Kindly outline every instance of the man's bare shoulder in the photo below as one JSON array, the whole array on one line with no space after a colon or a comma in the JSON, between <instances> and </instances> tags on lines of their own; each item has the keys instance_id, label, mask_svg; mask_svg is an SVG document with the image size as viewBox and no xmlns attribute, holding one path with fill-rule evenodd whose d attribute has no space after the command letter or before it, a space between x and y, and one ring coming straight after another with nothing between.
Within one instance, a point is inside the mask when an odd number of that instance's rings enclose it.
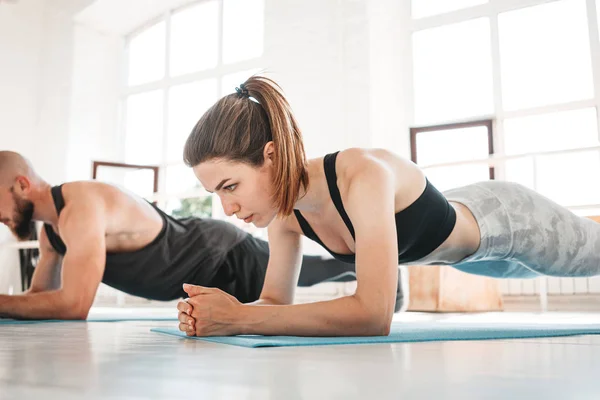
<instances>
[{"instance_id":1,"label":"man's bare shoulder","mask_svg":"<svg viewBox=\"0 0 600 400\"><path fill-rule=\"evenodd\" d=\"M103 204L108 206L119 203L140 202L141 198L135 194L125 189L115 185L107 183L95 181L74 181L62 184L62 194L66 205L74 206L76 208L83 206L87 207L90 203L97 205Z\"/></svg>"},{"instance_id":2,"label":"man's bare shoulder","mask_svg":"<svg viewBox=\"0 0 600 400\"><path fill-rule=\"evenodd\" d=\"M76 222L91 223L95 220L101 221L107 235L135 234L140 235L153 235L162 228L163 220L152 205L141 197L121 187L106 183L94 181L76 181L63 184L62 191L65 205L59 219L59 228L68 222L71 226ZM73 221L74 217L79 221Z\"/></svg>"}]
</instances>

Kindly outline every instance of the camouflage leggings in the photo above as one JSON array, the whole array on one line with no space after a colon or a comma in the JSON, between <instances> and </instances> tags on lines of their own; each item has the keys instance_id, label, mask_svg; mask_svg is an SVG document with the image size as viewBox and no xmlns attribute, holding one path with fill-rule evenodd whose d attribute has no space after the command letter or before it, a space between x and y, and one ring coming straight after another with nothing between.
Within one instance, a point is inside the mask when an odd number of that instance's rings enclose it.
<instances>
[{"instance_id":1,"label":"camouflage leggings","mask_svg":"<svg viewBox=\"0 0 600 400\"><path fill-rule=\"evenodd\" d=\"M497 181L488 181L474 184L444 192L445 197L450 201L461 203L470 209L478 223L481 235L481 242L478 251L451 266L465 272L498 278L531 278L543 275L561 277L586 277L600 274L600 224L589 219L577 216L568 210L534 191L516 183Z\"/></svg>"}]
</instances>

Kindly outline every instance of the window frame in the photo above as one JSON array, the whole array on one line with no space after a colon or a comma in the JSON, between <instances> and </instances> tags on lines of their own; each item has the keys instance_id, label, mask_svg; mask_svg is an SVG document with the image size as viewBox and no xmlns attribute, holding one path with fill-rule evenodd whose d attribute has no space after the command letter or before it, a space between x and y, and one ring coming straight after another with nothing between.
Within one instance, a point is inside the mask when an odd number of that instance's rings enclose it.
<instances>
[{"instance_id":1,"label":"window frame","mask_svg":"<svg viewBox=\"0 0 600 400\"><path fill-rule=\"evenodd\" d=\"M452 123L448 123L435 125L429 125L418 127L410 127L410 138L411 160L418 165L417 134L422 133L436 131L449 131L448 134L452 134L451 130L476 127L484 127L487 129L488 141L488 153L491 158L494 154L494 119L482 119L480 120L476 120ZM495 166L489 166L489 177L491 181L495 179Z\"/></svg>"},{"instance_id":2,"label":"window frame","mask_svg":"<svg viewBox=\"0 0 600 400\"><path fill-rule=\"evenodd\" d=\"M155 165L132 164L124 163L101 161L92 161L92 179L97 180L98 170L101 167L119 168L137 170L151 170L153 173L153 195L157 193L159 189L159 179L160 167ZM153 200L152 198L147 200ZM155 203L157 201L152 201Z\"/></svg>"}]
</instances>

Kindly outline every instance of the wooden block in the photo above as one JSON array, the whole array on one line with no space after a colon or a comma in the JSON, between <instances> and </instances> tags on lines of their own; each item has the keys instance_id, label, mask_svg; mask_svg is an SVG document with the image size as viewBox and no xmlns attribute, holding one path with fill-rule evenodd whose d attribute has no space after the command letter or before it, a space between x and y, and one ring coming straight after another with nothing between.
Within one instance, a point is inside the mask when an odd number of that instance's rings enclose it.
<instances>
[{"instance_id":1,"label":"wooden block","mask_svg":"<svg viewBox=\"0 0 600 400\"><path fill-rule=\"evenodd\" d=\"M468 274L450 267L441 267L441 287L439 305L439 311L455 312L501 311L503 307L502 297L498 281L494 279L471 274Z\"/></svg>"},{"instance_id":2,"label":"wooden block","mask_svg":"<svg viewBox=\"0 0 600 400\"><path fill-rule=\"evenodd\" d=\"M409 288L409 300L408 311L437 311L439 303L440 281L440 266L408 266Z\"/></svg>"},{"instance_id":3,"label":"wooden block","mask_svg":"<svg viewBox=\"0 0 600 400\"><path fill-rule=\"evenodd\" d=\"M498 311L503 309L502 297L498 281L489 278L465 273L452 268L444 266L408 266L410 289L408 311L458 312Z\"/></svg>"},{"instance_id":4,"label":"wooden block","mask_svg":"<svg viewBox=\"0 0 600 400\"><path fill-rule=\"evenodd\" d=\"M600 216L588 216L586 217L598 223L600 223Z\"/></svg>"}]
</instances>

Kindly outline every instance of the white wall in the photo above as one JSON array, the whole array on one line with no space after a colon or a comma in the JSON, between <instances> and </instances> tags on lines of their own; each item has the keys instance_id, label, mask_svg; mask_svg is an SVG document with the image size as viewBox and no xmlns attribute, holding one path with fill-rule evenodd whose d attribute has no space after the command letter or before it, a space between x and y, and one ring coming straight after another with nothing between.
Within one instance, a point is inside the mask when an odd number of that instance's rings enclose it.
<instances>
[{"instance_id":1,"label":"white wall","mask_svg":"<svg viewBox=\"0 0 600 400\"><path fill-rule=\"evenodd\" d=\"M0 133L2 149L22 152L26 154L31 153L32 144L39 121L39 102L38 93L41 77L40 61L42 56L41 51L43 39L45 1L28 0L15 4L0 4L0 85ZM13 249L0 248L0 292L8 292L9 287L20 288L20 281L18 269L18 252ZM0 226L0 243L13 240L11 234L4 226Z\"/></svg>"},{"instance_id":2,"label":"white wall","mask_svg":"<svg viewBox=\"0 0 600 400\"><path fill-rule=\"evenodd\" d=\"M120 71L123 39L119 37L96 33L84 27L77 27L72 21L72 14L88 4L90 0L21 0L15 4L0 4L0 125L1 149L18 151L30 158L36 169L52 185L71 179L89 179L91 175L91 160L95 158L116 159L118 154L114 139L116 134L118 89L117 75ZM0 245L0 293L7 293L11 287L17 292L20 287L18 252L14 249L3 249ZM14 238L4 226L0 226L0 243L13 242Z\"/></svg>"},{"instance_id":3,"label":"white wall","mask_svg":"<svg viewBox=\"0 0 600 400\"><path fill-rule=\"evenodd\" d=\"M119 106L119 93L122 74L122 63L124 43L123 37L97 32L78 23L74 28L74 46L70 114L67 145L68 151L66 181L91 179L91 166L93 160L116 161L120 160L120 133L118 128Z\"/></svg>"},{"instance_id":4,"label":"white wall","mask_svg":"<svg viewBox=\"0 0 600 400\"><path fill-rule=\"evenodd\" d=\"M0 114L2 142L2 148L20 151L25 151L29 149L38 121L38 101L37 94L40 78L40 65L44 10L44 0L36 2L32 0L25 0L15 5L7 4L0 5L0 51L2 62L0 62Z\"/></svg>"},{"instance_id":5,"label":"white wall","mask_svg":"<svg viewBox=\"0 0 600 400\"><path fill-rule=\"evenodd\" d=\"M73 25L70 21L69 15L63 14L47 6L42 25L42 41L40 51L39 73L40 77L36 93L38 107L36 111L38 122L31 136L31 147L26 153L31 159L38 173L52 184L60 183L66 176L66 165L62 160L66 160L66 145L68 138L68 128L71 86L73 47Z\"/></svg>"},{"instance_id":6,"label":"white wall","mask_svg":"<svg viewBox=\"0 0 600 400\"><path fill-rule=\"evenodd\" d=\"M64 181L66 174L66 160L71 100L74 50L74 25L72 21L72 12L90 1L88 0L21 0L15 4L0 4L0 52L2 59L0 66L0 112L2 148L21 152L31 159L39 173L51 183ZM103 78L101 73L90 80L97 80Z\"/></svg>"},{"instance_id":7,"label":"white wall","mask_svg":"<svg viewBox=\"0 0 600 400\"><path fill-rule=\"evenodd\" d=\"M409 127L412 121L412 68L411 63L406 61L411 59L410 12L408 1L388 0L368 1L369 41L369 76L370 98L369 105L370 121L369 132L371 140L371 146L391 149L406 158L410 158Z\"/></svg>"}]
</instances>

